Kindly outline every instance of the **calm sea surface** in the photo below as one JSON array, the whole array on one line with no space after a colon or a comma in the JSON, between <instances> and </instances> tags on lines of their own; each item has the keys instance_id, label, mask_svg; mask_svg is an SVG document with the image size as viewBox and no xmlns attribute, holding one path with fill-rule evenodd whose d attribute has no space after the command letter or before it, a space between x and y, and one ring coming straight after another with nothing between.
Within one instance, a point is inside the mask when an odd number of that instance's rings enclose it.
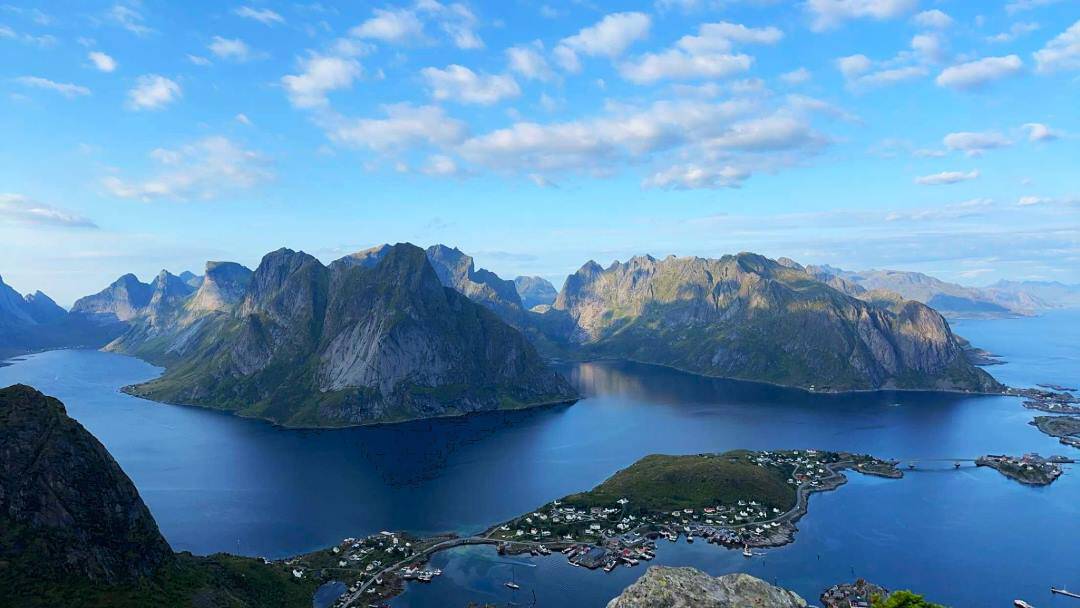
<instances>
[{"instance_id":1,"label":"calm sea surface","mask_svg":"<svg viewBox=\"0 0 1080 608\"><path fill-rule=\"evenodd\" d=\"M914 393L866 393L840 396L814 395L767 386L704 378L646 365L604 362L573 365L564 370L586 397L573 406L372 428L325 431L287 430L202 409L157 404L120 394L119 386L154 377L160 370L134 358L90 351L56 351L23 358L0 370L0 385L24 382L63 400L69 411L107 446L136 484L174 549L204 553L226 551L277 558L322 547L347 537L385 530L474 532L563 495L589 488L645 454L809 447L867 452L900 459L971 458L990 452L1080 455L1027 425L1034 415L1013 398ZM1049 488L1025 488L988 469L929 462L899 481L849 475L851 482L834 492L814 496L794 543L751 559L707 544L662 544L656 563L695 566L713 574L743 570L797 591L812 603L827 585L860 575L891 588L912 588L953 607L1007 607L1017 597L1039 606L1080 608L1080 601L1049 595L1050 585L1080 589L1080 468L1074 467ZM569 567L561 557L502 559L491 548L467 548L437 556L433 562L446 573L430 585L413 585L393 605L416 607L463 606L469 602L537 601L538 606L602 606L645 570L620 568L610 574ZM1004 357L1008 364L987 368L1000 380L1020 387L1043 381L1076 386L1080 381L1080 311L1059 311L1036 318L953 323L957 333ZM514 599L503 585L512 571L522 588Z\"/></svg>"}]
</instances>

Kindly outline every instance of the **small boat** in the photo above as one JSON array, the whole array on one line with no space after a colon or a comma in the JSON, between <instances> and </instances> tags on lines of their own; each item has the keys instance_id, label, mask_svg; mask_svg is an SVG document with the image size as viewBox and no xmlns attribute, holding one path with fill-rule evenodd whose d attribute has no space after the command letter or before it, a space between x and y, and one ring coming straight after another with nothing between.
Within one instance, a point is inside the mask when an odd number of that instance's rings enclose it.
<instances>
[{"instance_id":1,"label":"small boat","mask_svg":"<svg viewBox=\"0 0 1080 608\"><path fill-rule=\"evenodd\" d=\"M1014 602L1014 608L1033 608L1032 605L1023 600L1017 599Z\"/></svg>"},{"instance_id":2,"label":"small boat","mask_svg":"<svg viewBox=\"0 0 1080 608\"><path fill-rule=\"evenodd\" d=\"M748 545L744 545L743 553L744 557L748 558L753 557L753 553Z\"/></svg>"},{"instance_id":3,"label":"small boat","mask_svg":"<svg viewBox=\"0 0 1080 608\"><path fill-rule=\"evenodd\" d=\"M1058 594L1073 598L1080 599L1080 594L1068 591L1063 588L1057 588L1051 587L1050 590L1052 594Z\"/></svg>"},{"instance_id":4,"label":"small boat","mask_svg":"<svg viewBox=\"0 0 1080 608\"><path fill-rule=\"evenodd\" d=\"M508 582L504 583L506 587L507 587L514 590L520 589L520 585L515 582L511 581L506 581Z\"/></svg>"}]
</instances>

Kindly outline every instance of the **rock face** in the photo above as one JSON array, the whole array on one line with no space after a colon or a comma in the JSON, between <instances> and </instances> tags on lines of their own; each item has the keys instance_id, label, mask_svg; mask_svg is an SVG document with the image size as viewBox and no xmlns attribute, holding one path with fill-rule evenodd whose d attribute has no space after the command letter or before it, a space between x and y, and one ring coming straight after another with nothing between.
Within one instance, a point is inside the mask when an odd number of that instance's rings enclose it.
<instances>
[{"instance_id":1,"label":"rock face","mask_svg":"<svg viewBox=\"0 0 1080 608\"><path fill-rule=\"evenodd\" d=\"M225 311L231 309L243 299L253 274L251 270L239 264L231 262L216 262L212 261L207 263L205 272L194 296L187 305L188 309L193 312Z\"/></svg>"},{"instance_id":2,"label":"rock face","mask_svg":"<svg viewBox=\"0 0 1080 608\"><path fill-rule=\"evenodd\" d=\"M671 256L661 261L646 255L603 268L591 260L567 280L552 309L540 317L539 326L552 341L570 345L567 350L588 356L618 357L661 364L708 375L834 390L891 388L996 391L1002 387L986 373L970 364L947 322L932 309L913 301L890 302L888 308L854 298L820 281L800 267L782 264L755 254L745 253L716 259Z\"/></svg>"},{"instance_id":3,"label":"rock face","mask_svg":"<svg viewBox=\"0 0 1080 608\"><path fill-rule=\"evenodd\" d=\"M607 604L608 608L805 608L808 604L795 593L769 584L757 578L741 573L712 577L694 568L685 567L679 568L653 566L648 568L645 574Z\"/></svg>"},{"instance_id":4,"label":"rock face","mask_svg":"<svg viewBox=\"0 0 1080 608\"><path fill-rule=\"evenodd\" d=\"M541 305L552 305L557 296L557 291L551 283L542 277L536 276L519 276L514 279L514 283L523 305L527 309L531 309L536 306Z\"/></svg>"},{"instance_id":5,"label":"rock face","mask_svg":"<svg viewBox=\"0 0 1080 608\"><path fill-rule=\"evenodd\" d=\"M172 559L172 552L134 486L102 445L79 424L68 417L63 404L27 386L17 385L0 390L0 577L9 580L25 577L64 579L73 576L104 584L126 583L150 575Z\"/></svg>"},{"instance_id":6,"label":"rock face","mask_svg":"<svg viewBox=\"0 0 1080 608\"><path fill-rule=\"evenodd\" d=\"M434 245L425 251L429 260L443 285L454 289L494 312L505 321L516 327L521 327L524 313L523 306L514 282L502 279L495 274L484 269L476 269L472 258L456 248L451 248L444 245Z\"/></svg>"},{"instance_id":7,"label":"rock face","mask_svg":"<svg viewBox=\"0 0 1080 608\"><path fill-rule=\"evenodd\" d=\"M108 347L112 350L137 354L168 367L164 377L130 389L135 394L158 400L215 407L292 426L338 426L461 414L475 411L516 408L574 400L576 395L563 378L548 368L522 334L467 297L443 285L422 249L402 243L346 258L327 267L306 253L283 249L267 254L247 282L242 299L236 300L245 273L232 268L232 287L225 291L216 268L209 268L201 290L180 307L186 312L164 331L149 331L152 323L141 323ZM203 301L204 288L230 292L233 306L197 307L192 303Z\"/></svg>"},{"instance_id":8,"label":"rock face","mask_svg":"<svg viewBox=\"0 0 1080 608\"><path fill-rule=\"evenodd\" d=\"M139 281L135 275L126 273L99 293L81 298L74 303L70 312L82 315L101 324L109 324L128 321L136 317L149 302L152 295L152 289L150 285Z\"/></svg>"}]
</instances>

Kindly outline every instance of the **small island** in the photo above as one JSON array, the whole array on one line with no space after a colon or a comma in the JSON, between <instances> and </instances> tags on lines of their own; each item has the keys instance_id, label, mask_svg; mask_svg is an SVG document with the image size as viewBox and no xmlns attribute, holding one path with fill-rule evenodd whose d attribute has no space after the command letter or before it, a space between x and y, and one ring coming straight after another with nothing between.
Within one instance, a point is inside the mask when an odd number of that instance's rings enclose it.
<instances>
[{"instance_id":1,"label":"small island","mask_svg":"<svg viewBox=\"0 0 1080 608\"><path fill-rule=\"evenodd\" d=\"M1080 400L1073 394L1077 389L1054 384L1041 384L1036 388L1017 389L1012 393L1025 398L1024 407L1055 414L1080 414Z\"/></svg>"},{"instance_id":2,"label":"small island","mask_svg":"<svg viewBox=\"0 0 1080 608\"><path fill-rule=\"evenodd\" d=\"M501 541L503 551L513 552L520 543L543 543L546 549L560 548L572 563L589 568L603 568L608 571L621 564L630 567L655 556L656 542L662 538L675 543L681 536L691 543L697 538L728 548L741 549L750 558L753 548L774 547L793 542L796 521L806 513L809 493L835 489L847 481L843 469L896 479L903 475L895 464L866 455L812 450L770 451L741 451L683 456L649 455L590 491L568 496L489 530L484 536Z\"/></svg>"},{"instance_id":3,"label":"small island","mask_svg":"<svg viewBox=\"0 0 1080 608\"><path fill-rule=\"evenodd\" d=\"M1080 417L1074 416L1036 416L1030 424L1037 427L1040 431L1051 436L1058 437L1061 443L1076 448L1080 448Z\"/></svg>"},{"instance_id":4,"label":"small island","mask_svg":"<svg viewBox=\"0 0 1080 608\"><path fill-rule=\"evenodd\" d=\"M1055 456L1044 458L1034 452L1018 457L1003 455L987 455L976 459L976 465L993 468L1005 476L1026 485L1041 486L1049 485L1062 474L1061 464L1074 462L1067 457Z\"/></svg>"}]
</instances>

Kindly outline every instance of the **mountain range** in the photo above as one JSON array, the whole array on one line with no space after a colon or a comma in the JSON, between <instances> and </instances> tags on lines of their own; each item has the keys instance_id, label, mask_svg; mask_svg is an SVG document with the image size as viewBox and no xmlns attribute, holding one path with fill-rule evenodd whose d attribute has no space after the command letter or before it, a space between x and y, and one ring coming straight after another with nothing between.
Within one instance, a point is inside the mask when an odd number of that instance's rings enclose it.
<instances>
[{"instance_id":1,"label":"mountain range","mask_svg":"<svg viewBox=\"0 0 1080 608\"><path fill-rule=\"evenodd\" d=\"M131 393L156 400L213 407L290 426L338 426L396 421L574 401L577 396L565 380L548 367L525 337L484 305L512 316L522 308L504 307L484 281L493 280L482 274L473 282L471 260L464 264L451 250L435 252L447 266L431 264L428 252L407 243L358 252L326 266L306 253L283 249L267 254L254 272L237 265L211 263L197 291L166 272L156 278L150 299L130 321L128 330L106 349L136 355L167 367L163 377L126 389ZM468 288L481 305L440 281L440 268L445 279ZM510 289L503 294L516 297L512 282L505 282Z\"/></svg>"},{"instance_id":2,"label":"mountain range","mask_svg":"<svg viewBox=\"0 0 1080 608\"><path fill-rule=\"evenodd\" d=\"M1068 285L1057 282L1023 281L1000 281L986 287L971 287L943 281L923 273L893 270L849 271L827 265L807 266L806 270L821 280L853 296L865 299L888 297L885 292L891 292L905 299L922 302L950 318L995 318L1032 315L1049 309L1080 306L1080 285Z\"/></svg>"},{"instance_id":3,"label":"mountain range","mask_svg":"<svg viewBox=\"0 0 1080 608\"><path fill-rule=\"evenodd\" d=\"M77 346L99 348L117 336L121 327L107 327L92 323L77 315L71 315L48 296L40 291L23 296L0 279L0 360L16 355L38 350Z\"/></svg>"},{"instance_id":4,"label":"mountain range","mask_svg":"<svg viewBox=\"0 0 1080 608\"><path fill-rule=\"evenodd\" d=\"M591 260L569 277L550 310L534 316L534 324L548 340L545 344L562 356L623 358L669 366L701 374L828 390L878 389L885 388L997 391L1002 388L990 375L968 362L964 345L952 332L946 320L930 307L911 300L865 301L832 286L797 264L772 260L756 254L742 253L716 259L670 256L662 260L642 255L604 268Z\"/></svg>"},{"instance_id":5,"label":"mountain range","mask_svg":"<svg viewBox=\"0 0 1080 608\"><path fill-rule=\"evenodd\" d=\"M88 335L82 344L140 357L167 368L162 377L124 390L154 400L212 407L289 426L340 426L405 420L573 401L577 395L544 359L620 358L663 365L701 374L821 390L915 389L996 392L1003 387L968 360L972 349L933 308L915 300L974 299L942 282L916 273L855 273L745 253L717 258L639 256L603 267L592 260L568 277L560 291L539 277L500 278L454 247L382 245L348 255L326 265L307 253L283 249L267 254L254 271L234 262L208 262L203 274L162 272L147 284L128 273L98 293L79 299L68 313L40 293L25 298L0 283L0 338L50 347L71 345L72 337ZM884 287L901 285L911 299Z\"/></svg>"}]
</instances>

